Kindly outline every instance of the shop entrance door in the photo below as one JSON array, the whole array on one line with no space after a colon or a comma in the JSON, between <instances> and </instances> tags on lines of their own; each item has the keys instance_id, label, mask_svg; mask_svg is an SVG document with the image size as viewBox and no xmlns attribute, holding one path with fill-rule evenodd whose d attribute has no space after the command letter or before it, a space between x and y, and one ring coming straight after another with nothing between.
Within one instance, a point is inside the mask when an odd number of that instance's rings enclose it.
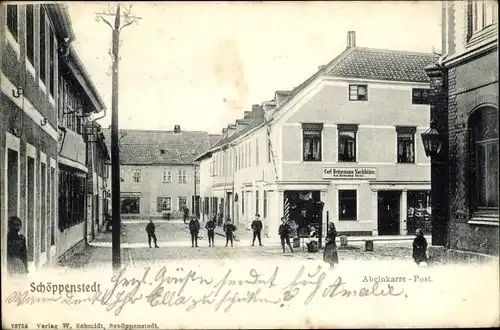
<instances>
[{"instance_id":1,"label":"shop entrance door","mask_svg":"<svg viewBox=\"0 0 500 330\"><path fill-rule=\"evenodd\" d=\"M400 203L401 191L378 191L378 235L400 235Z\"/></svg>"}]
</instances>

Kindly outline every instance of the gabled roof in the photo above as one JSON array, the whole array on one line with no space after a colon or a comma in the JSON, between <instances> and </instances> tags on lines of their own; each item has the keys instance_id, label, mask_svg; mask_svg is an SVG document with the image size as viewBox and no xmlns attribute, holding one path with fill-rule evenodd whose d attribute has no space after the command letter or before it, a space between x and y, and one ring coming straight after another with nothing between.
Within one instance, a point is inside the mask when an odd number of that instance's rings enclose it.
<instances>
[{"instance_id":1,"label":"gabled roof","mask_svg":"<svg viewBox=\"0 0 500 330\"><path fill-rule=\"evenodd\" d=\"M222 135L218 134L209 134L210 146L212 146L218 142L222 137Z\"/></svg>"},{"instance_id":2,"label":"gabled roof","mask_svg":"<svg viewBox=\"0 0 500 330\"><path fill-rule=\"evenodd\" d=\"M173 131L151 130L133 130L125 129L120 131L120 164L127 165L185 165L193 163L195 157L209 148L211 143L209 133L202 131L180 131L178 134ZM110 129L104 129L105 140L110 151Z\"/></svg>"},{"instance_id":3,"label":"gabled roof","mask_svg":"<svg viewBox=\"0 0 500 330\"><path fill-rule=\"evenodd\" d=\"M428 82L429 79L425 72L424 68L429 65L436 63L439 56L434 54L389 50L367 48L357 47L353 47L351 52L327 72L328 76L358 78L407 82Z\"/></svg>"},{"instance_id":4,"label":"gabled roof","mask_svg":"<svg viewBox=\"0 0 500 330\"><path fill-rule=\"evenodd\" d=\"M275 117L274 116L299 93L311 83L321 76L329 76L393 81L404 82L421 82L425 83L429 81L424 69L426 67L437 62L439 55L427 53L423 53L356 47L347 47L342 53L337 56L326 65L322 65L315 73L291 91L276 91L274 95L279 94L287 97L284 102L273 110L268 115L267 123L271 122ZM260 114L246 127L241 131L227 138L223 139L196 159L199 160L209 156L211 152L226 145L241 136L261 126L266 123L263 108Z\"/></svg>"}]
</instances>

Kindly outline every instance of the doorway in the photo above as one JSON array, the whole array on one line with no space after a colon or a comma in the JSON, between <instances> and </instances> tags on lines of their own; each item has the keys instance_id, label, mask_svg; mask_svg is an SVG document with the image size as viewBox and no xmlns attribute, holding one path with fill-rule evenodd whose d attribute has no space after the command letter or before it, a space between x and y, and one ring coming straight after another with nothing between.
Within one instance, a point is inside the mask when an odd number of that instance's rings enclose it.
<instances>
[{"instance_id":1,"label":"doorway","mask_svg":"<svg viewBox=\"0 0 500 330\"><path fill-rule=\"evenodd\" d=\"M401 191L378 191L378 231L379 235L400 235L400 203Z\"/></svg>"}]
</instances>

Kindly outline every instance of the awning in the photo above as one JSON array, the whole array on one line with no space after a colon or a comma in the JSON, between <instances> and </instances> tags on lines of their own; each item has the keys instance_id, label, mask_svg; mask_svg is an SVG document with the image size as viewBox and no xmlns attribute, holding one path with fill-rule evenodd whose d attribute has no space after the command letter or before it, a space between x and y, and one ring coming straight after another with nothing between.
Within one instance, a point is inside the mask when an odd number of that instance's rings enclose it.
<instances>
[{"instance_id":1,"label":"awning","mask_svg":"<svg viewBox=\"0 0 500 330\"><path fill-rule=\"evenodd\" d=\"M74 168L85 173L89 172L88 171L87 167L79 163L61 156L59 156L58 159L59 163L64 165L70 167Z\"/></svg>"}]
</instances>

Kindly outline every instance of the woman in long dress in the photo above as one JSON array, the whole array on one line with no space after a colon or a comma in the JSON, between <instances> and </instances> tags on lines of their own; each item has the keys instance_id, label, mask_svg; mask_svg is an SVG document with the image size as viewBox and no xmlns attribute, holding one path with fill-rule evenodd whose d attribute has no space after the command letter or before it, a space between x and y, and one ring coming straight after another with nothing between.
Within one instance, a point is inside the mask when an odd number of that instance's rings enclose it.
<instances>
[{"instance_id":1,"label":"woman in long dress","mask_svg":"<svg viewBox=\"0 0 500 330\"><path fill-rule=\"evenodd\" d=\"M325 246L323 258L323 261L329 263L331 268L333 269L335 265L339 263L337 248L335 241L336 239L337 234L336 229L334 223L330 222L329 224L325 241Z\"/></svg>"},{"instance_id":2,"label":"woman in long dress","mask_svg":"<svg viewBox=\"0 0 500 330\"><path fill-rule=\"evenodd\" d=\"M18 233L22 227L22 223L21 219L16 216L9 217L8 227L9 229L7 239L7 251L8 271L9 275L23 275L28 273L27 258L27 253L26 240L24 236Z\"/></svg>"}]
</instances>

